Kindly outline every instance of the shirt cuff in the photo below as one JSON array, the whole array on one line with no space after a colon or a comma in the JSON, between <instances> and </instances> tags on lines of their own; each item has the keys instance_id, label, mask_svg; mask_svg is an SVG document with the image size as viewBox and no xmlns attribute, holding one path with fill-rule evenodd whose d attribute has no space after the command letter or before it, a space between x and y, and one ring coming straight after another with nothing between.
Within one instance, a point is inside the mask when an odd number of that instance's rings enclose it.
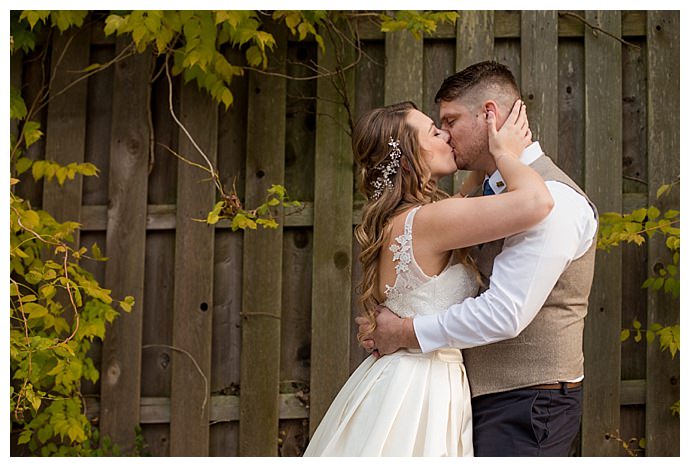
<instances>
[{"instance_id":1,"label":"shirt cuff","mask_svg":"<svg viewBox=\"0 0 690 467\"><path fill-rule=\"evenodd\" d=\"M416 316L413 320L413 328L421 349L422 353L427 353L450 345L446 342L440 340L445 334L444 330L439 320L441 314Z\"/></svg>"}]
</instances>

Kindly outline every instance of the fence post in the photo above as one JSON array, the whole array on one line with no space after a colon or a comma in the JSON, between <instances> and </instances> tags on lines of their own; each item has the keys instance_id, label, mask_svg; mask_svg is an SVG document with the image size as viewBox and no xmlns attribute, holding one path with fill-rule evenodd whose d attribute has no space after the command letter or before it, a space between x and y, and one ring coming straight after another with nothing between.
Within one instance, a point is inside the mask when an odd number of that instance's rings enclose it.
<instances>
[{"instance_id":1,"label":"fence post","mask_svg":"<svg viewBox=\"0 0 690 467\"><path fill-rule=\"evenodd\" d=\"M277 220L281 225L276 229L249 231L244 236L243 270L241 376L239 440L239 454L243 456L273 456L277 455L278 433L281 325L283 220L282 216ZM285 156L286 82L284 78L251 72L249 78L245 204L252 207L264 202L266 191L271 184L284 184ZM277 42L270 61L279 67L275 72L284 73L287 44L285 29L270 28Z\"/></svg>"},{"instance_id":2,"label":"fence post","mask_svg":"<svg viewBox=\"0 0 690 467\"><path fill-rule=\"evenodd\" d=\"M678 189L674 189L660 200L656 200L656 191L661 184L672 183L680 174L680 113L676 105L680 100L680 53L679 49L680 25L680 15L678 11L650 11L647 15L647 72L648 131L649 203L664 211L668 209L679 209L680 198ZM646 456L678 456L680 452L680 428L679 417L672 415L669 409L672 404L680 399L680 379L679 354L673 360L668 353L660 351L658 341L647 346L646 436L647 440ZM649 288L647 298L647 324L659 323L665 326L680 323L679 300L662 291L656 292ZM671 259L661 235L649 240L648 261L649 275L661 265L670 263Z\"/></svg>"},{"instance_id":3,"label":"fence post","mask_svg":"<svg viewBox=\"0 0 690 467\"><path fill-rule=\"evenodd\" d=\"M349 131L351 118L348 109L354 110L354 102L350 101L346 109L342 94L352 100L354 96L354 71L350 70L334 79L318 79L317 84L317 108L314 188L314 217L312 295L312 327L310 393L310 436L314 432L333 399L349 375L351 308L352 223L353 195L353 161ZM319 66L326 70L335 70L354 60L354 49L347 43L326 39L326 54L319 51L318 58ZM337 56L342 56L344 63L338 63Z\"/></svg>"},{"instance_id":4,"label":"fence post","mask_svg":"<svg viewBox=\"0 0 690 467\"><path fill-rule=\"evenodd\" d=\"M615 440L606 440L605 433L614 433L619 429L620 413L620 373L621 351L620 341L621 317L621 290L622 258L620 249L613 249L607 253L597 251L595 279L590 296L584 336L585 376L583 393L582 456L616 456L620 448ZM591 29L587 28L585 38L585 190L596 205L600 213L612 211L620 212L622 208L622 108L621 43L603 34L594 35ZM621 25L621 16L619 11L587 11L587 20L620 37Z\"/></svg>"},{"instance_id":5,"label":"fence post","mask_svg":"<svg viewBox=\"0 0 690 467\"><path fill-rule=\"evenodd\" d=\"M207 173L180 160L178 166L177 205L175 247L175 279L174 298L171 400L170 452L171 456L207 456L209 451L209 427L213 298L214 238L214 226L193 220L206 218L216 199L215 188ZM179 119L212 163L216 163L218 106L205 91L200 91L195 84L191 83L181 88ZM179 151L182 156L201 165L207 165L181 128L179 134Z\"/></svg>"},{"instance_id":6,"label":"fence post","mask_svg":"<svg viewBox=\"0 0 690 467\"><path fill-rule=\"evenodd\" d=\"M136 54L116 66L114 75L110 159L108 219L106 237L106 255L112 259L105 264L105 285L116 299L132 294L136 300L131 314L124 313L111 325L103 342L100 430L128 452L134 448L135 428L140 422L141 356L144 291L149 144L147 109L149 105L149 82L141 77L148 76L151 64L151 53ZM130 42L118 37L116 51L120 52Z\"/></svg>"}]
</instances>

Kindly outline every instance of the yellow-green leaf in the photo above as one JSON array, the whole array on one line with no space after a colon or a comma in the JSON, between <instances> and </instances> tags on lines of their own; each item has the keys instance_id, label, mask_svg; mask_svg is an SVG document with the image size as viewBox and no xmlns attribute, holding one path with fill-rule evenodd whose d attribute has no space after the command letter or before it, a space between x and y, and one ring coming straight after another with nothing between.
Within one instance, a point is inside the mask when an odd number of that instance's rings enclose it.
<instances>
[{"instance_id":1,"label":"yellow-green leaf","mask_svg":"<svg viewBox=\"0 0 690 467\"><path fill-rule=\"evenodd\" d=\"M40 123L32 121L25 122L22 132L24 137L25 143L27 148L40 139L43 134L40 130Z\"/></svg>"}]
</instances>

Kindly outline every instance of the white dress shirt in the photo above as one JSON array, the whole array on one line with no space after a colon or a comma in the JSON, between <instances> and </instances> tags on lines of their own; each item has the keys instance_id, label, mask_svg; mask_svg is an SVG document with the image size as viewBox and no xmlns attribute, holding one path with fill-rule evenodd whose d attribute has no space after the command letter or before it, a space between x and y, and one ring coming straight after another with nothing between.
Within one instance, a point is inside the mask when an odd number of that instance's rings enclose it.
<instances>
[{"instance_id":1,"label":"white dress shirt","mask_svg":"<svg viewBox=\"0 0 690 467\"><path fill-rule=\"evenodd\" d=\"M549 215L537 225L525 231L505 238L501 253L495 257L489 288L476 298L468 298L437 315L420 316L414 317L413 326L422 351L426 353L443 347L470 348L516 337L528 326L542 307L558 279L570 262L585 254L594 240L597 224L593 211L585 198L564 183L547 180L546 185L554 199L554 205ZM530 164L543 153L538 142L533 142L520 156L521 163ZM497 170L488 180L496 194L505 190L505 183Z\"/></svg>"}]
</instances>

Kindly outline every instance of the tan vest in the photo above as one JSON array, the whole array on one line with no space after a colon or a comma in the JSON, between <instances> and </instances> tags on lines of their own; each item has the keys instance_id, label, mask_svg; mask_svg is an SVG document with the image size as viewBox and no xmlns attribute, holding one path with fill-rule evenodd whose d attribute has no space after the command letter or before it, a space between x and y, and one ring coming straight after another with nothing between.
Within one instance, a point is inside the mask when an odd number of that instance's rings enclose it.
<instances>
[{"instance_id":1,"label":"tan vest","mask_svg":"<svg viewBox=\"0 0 690 467\"><path fill-rule=\"evenodd\" d=\"M584 319L587 313L588 299L593 278L596 241L588 251L569 265L561 275L544 305L530 324L515 338L488 345L462 350L473 397L551 382L573 380L584 374L584 360L582 346ZM566 184L585 197L596 214L596 208L579 187L546 156L542 155L530 166L540 174L545 181L557 181ZM501 250L503 240L482 245L477 254L477 264L485 281L491 274L494 258Z\"/></svg>"}]
</instances>

